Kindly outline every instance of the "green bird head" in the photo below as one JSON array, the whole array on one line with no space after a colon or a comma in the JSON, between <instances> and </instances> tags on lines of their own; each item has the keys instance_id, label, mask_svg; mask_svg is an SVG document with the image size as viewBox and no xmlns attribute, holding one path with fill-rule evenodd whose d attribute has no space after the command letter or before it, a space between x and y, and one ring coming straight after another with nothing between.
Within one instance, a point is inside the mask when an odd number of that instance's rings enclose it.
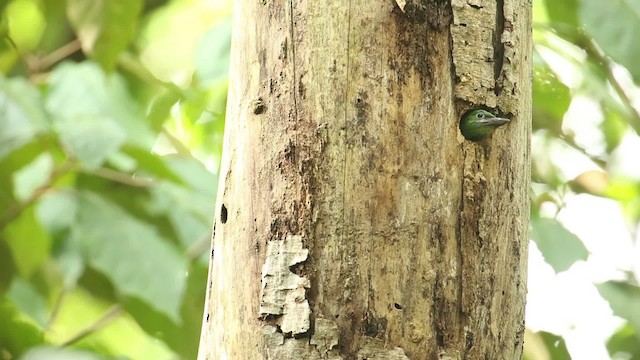
<instances>
[{"instance_id":1,"label":"green bird head","mask_svg":"<svg viewBox=\"0 0 640 360\"><path fill-rule=\"evenodd\" d=\"M509 122L509 119L497 117L488 111L481 109L476 109L466 113L461 120L460 125L460 130L462 134L467 140L474 141L479 141L490 135L496 128Z\"/></svg>"}]
</instances>

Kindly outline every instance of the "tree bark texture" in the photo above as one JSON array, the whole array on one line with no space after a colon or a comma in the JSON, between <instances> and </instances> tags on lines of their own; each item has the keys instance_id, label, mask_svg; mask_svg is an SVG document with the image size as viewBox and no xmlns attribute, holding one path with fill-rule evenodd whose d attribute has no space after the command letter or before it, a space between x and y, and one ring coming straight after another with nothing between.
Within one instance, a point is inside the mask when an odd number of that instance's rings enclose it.
<instances>
[{"instance_id":1,"label":"tree bark texture","mask_svg":"<svg viewBox=\"0 0 640 360\"><path fill-rule=\"evenodd\" d=\"M227 118L208 291L199 359L519 359L522 351L529 210L531 99L531 0L375 0L325 1L237 0L235 7ZM478 143L466 141L459 131L459 119L466 110L482 106L512 120L489 138Z\"/></svg>"}]
</instances>

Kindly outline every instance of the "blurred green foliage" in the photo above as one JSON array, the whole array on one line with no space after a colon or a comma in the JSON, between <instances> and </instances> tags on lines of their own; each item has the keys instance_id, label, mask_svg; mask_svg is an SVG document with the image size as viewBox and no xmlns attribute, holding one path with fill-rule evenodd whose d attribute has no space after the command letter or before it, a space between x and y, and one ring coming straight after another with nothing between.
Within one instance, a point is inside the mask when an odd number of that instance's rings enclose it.
<instances>
[{"instance_id":1,"label":"blurred green foliage","mask_svg":"<svg viewBox=\"0 0 640 360\"><path fill-rule=\"evenodd\" d=\"M196 357L204 304L212 222L225 109L230 39L230 8L226 2L116 0L15 0L1 3L0 34L0 220L0 359L192 359Z\"/></svg>"},{"instance_id":2,"label":"blurred green foliage","mask_svg":"<svg viewBox=\"0 0 640 360\"><path fill-rule=\"evenodd\" d=\"M563 0L534 0L534 50L532 178L533 182L531 220L532 238L545 259L557 273L567 270L577 261L585 260L591 255L578 237L566 229L556 216L564 209L566 199L579 194L609 199L618 203L622 211L632 245L637 248L637 232L640 228L640 176L638 172L623 165L637 159L637 154L628 153L624 144L638 144L640 139L640 115L638 111L638 85L640 81L640 41L640 1ZM639 293L637 268L631 268L622 261L616 265L620 279L606 281L596 285L600 294L608 303L614 314L627 323L608 340L607 349L612 359L640 359ZM571 359L562 338L543 332L529 334L529 343L525 342L525 359ZM585 164L576 175L575 169L565 169L573 160ZM588 110L575 108L570 112L573 104L594 104ZM583 214L596 209L582 209Z\"/></svg>"},{"instance_id":3,"label":"blurred green foliage","mask_svg":"<svg viewBox=\"0 0 640 360\"><path fill-rule=\"evenodd\" d=\"M194 359L197 352L206 286L209 241L224 123L231 28L228 2L188 0L13 0L0 2L0 288L0 359ZM532 238L551 267L558 273L591 256L582 242L556 218L569 195L584 194L611 199L621 205L630 233L634 235L640 221L640 179L618 165L624 142L639 140L640 118L634 100L640 78L640 2L606 2L599 0L535 0L534 5L533 151ZM622 268L625 278L598 284L598 289L615 314L627 322L606 344L611 355L640 359L640 288L633 270ZM549 332L527 332L525 360L571 359L562 338ZM601 120L572 128L566 122L571 105L578 98L586 98L598 105ZM592 169L570 177L550 149L572 152L590 162ZM583 128L595 131L597 141L584 141L579 135Z\"/></svg>"}]
</instances>

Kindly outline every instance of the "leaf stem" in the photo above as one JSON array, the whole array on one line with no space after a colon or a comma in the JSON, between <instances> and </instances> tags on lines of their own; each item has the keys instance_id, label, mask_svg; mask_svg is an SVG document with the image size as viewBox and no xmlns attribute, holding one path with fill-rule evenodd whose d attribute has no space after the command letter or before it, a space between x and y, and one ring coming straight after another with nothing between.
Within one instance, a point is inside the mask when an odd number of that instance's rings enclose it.
<instances>
[{"instance_id":1,"label":"leaf stem","mask_svg":"<svg viewBox=\"0 0 640 360\"><path fill-rule=\"evenodd\" d=\"M71 345L79 341L85 337L103 328L121 315L124 311L122 307L118 304L117 304L110 307L109 309L102 317L92 324L83 329L73 336L59 345L62 347L66 347Z\"/></svg>"},{"instance_id":2,"label":"leaf stem","mask_svg":"<svg viewBox=\"0 0 640 360\"><path fill-rule=\"evenodd\" d=\"M53 185L58 179L73 169L75 165L72 161L67 161L53 170L48 180L41 186L34 190L29 198L8 209L0 218L0 230L5 228L8 224L19 216L21 212L33 204L45 194Z\"/></svg>"}]
</instances>

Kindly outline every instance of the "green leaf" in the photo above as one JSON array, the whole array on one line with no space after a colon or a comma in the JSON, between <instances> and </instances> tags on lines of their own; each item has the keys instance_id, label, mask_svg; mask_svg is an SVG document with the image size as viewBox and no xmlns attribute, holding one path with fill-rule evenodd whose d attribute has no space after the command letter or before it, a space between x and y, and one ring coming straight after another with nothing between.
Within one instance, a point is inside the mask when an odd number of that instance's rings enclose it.
<instances>
[{"instance_id":1,"label":"green leaf","mask_svg":"<svg viewBox=\"0 0 640 360\"><path fill-rule=\"evenodd\" d=\"M553 268L556 273L567 270L572 264L579 260L586 260L588 256L588 252L578 237L574 234L570 232L560 223L556 219L541 218L531 219L532 231L531 236L545 259Z\"/></svg>"},{"instance_id":2,"label":"green leaf","mask_svg":"<svg viewBox=\"0 0 640 360\"><path fill-rule=\"evenodd\" d=\"M45 18L45 29L40 43L38 49L42 54L48 54L58 49L66 44L73 37L72 30L67 20L66 9L66 0L48 0L46 1L40 1L39 4L43 11Z\"/></svg>"},{"instance_id":3,"label":"green leaf","mask_svg":"<svg viewBox=\"0 0 640 360\"><path fill-rule=\"evenodd\" d=\"M564 0L560 1L556 0L545 0L545 6L547 9L548 16L552 23L552 25L559 24L568 25L574 28L578 28L578 0Z\"/></svg>"},{"instance_id":4,"label":"green leaf","mask_svg":"<svg viewBox=\"0 0 640 360\"><path fill-rule=\"evenodd\" d=\"M637 42L640 37L640 29L637 25L640 21L640 2L625 0L606 1L598 0L582 0L580 5L579 16L587 32L611 58L628 69L636 81L640 81L640 64L638 60L640 56L640 47Z\"/></svg>"},{"instance_id":5,"label":"green leaf","mask_svg":"<svg viewBox=\"0 0 640 360\"><path fill-rule=\"evenodd\" d=\"M203 164L194 158L187 158L176 156L166 156L165 160L172 170L177 174L193 189L201 193L201 195L210 195L213 197L211 198L200 199L210 204L215 202L215 196L217 189L218 176L207 170Z\"/></svg>"},{"instance_id":6,"label":"green leaf","mask_svg":"<svg viewBox=\"0 0 640 360\"><path fill-rule=\"evenodd\" d=\"M51 343L58 344L66 342L92 325L100 325L100 318L108 317L108 323L104 326L99 326L84 337L73 344L73 348L89 350L103 355L102 359L132 360L177 359L177 357L168 350L165 345L143 331L133 318L125 313L115 316L120 312L111 302L87 292L86 289L77 289L66 292L58 310L55 320L47 332L47 338ZM113 355L107 358L106 354Z\"/></svg>"},{"instance_id":7,"label":"green leaf","mask_svg":"<svg viewBox=\"0 0 640 360\"><path fill-rule=\"evenodd\" d=\"M48 180L54 167L54 161L49 153L43 153L31 163L19 171L14 173L13 174L13 184L15 198L21 201L27 200L33 193L37 189L45 184Z\"/></svg>"},{"instance_id":8,"label":"green leaf","mask_svg":"<svg viewBox=\"0 0 640 360\"><path fill-rule=\"evenodd\" d=\"M607 342L606 346L609 353L613 359L617 359L640 360L640 332L635 328L627 324L626 324L615 332Z\"/></svg>"},{"instance_id":9,"label":"green leaf","mask_svg":"<svg viewBox=\"0 0 640 360\"><path fill-rule=\"evenodd\" d=\"M192 158L187 158L176 156L166 156L164 159L167 163L185 182L187 186L179 186L175 184L164 182L151 190L152 199L149 204L149 212L166 215L182 244L188 247L209 237L211 230L211 225L214 214L215 199L217 188L217 176L208 171L200 162Z\"/></svg>"},{"instance_id":10,"label":"green leaf","mask_svg":"<svg viewBox=\"0 0 640 360\"><path fill-rule=\"evenodd\" d=\"M69 235L72 227L75 223L77 212L77 200L74 193L70 191L59 191L61 190L49 194L41 199L36 205L36 215L44 227L54 240L53 257L59 269L62 274L64 287L68 289L74 286L84 270L84 261L80 252L80 248ZM64 212L59 210L64 208Z\"/></svg>"},{"instance_id":11,"label":"green leaf","mask_svg":"<svg viewBox=\"0 0 640 360\"><path fill-rule=\"evenodd\" d=\"M153 145L156 137L146 122L141 109L129 92L123 78L116 73L107 75L94 63L88 61L79 64L65 63L57 66L51 75L51 81L46 103L47 108L54 116L53 120L56 124L61 123L63 128L73 127L73 122L102 122L112 124L117 124L127 137L127 143L150 149ZM115 128L111 125L104 125L111 134L109 136L115 139L117 137ZM94 134L95 138L101 134ZM81 131L89 131L88 128ZM86 124L81 126L90 127Z\"/></svg>"},{"instance_id":12,"label":"green leaf","mask_svg":"<svg viewBox=\"0 0 640 360\"><path fill-rule=\"evenodd\" d=\"M605 140L607 154L609 154L619 146L629 126L627 118L619 112L603 104L604 119L600 126L603 135Z\"/></svg>"},{"instance_id":13,"label":"green leaf","mask_svg":"<svg viewBox=\"0 0 640 360\"><path fill-rule=\"evenodd\" d=\"M559 360L571 360L571 357L566 346L566 344L563 338L557 335L547 332L541 331L537 333L542 339L548 350L550 354L550 359Z\"/></svg>"},{"instance_id":14,"label":"green leaf","mask_svg":"<svg viewBox=\"0 0 640 360\"><path fill-rule=\"evenodd\" d=\"M205 294L206 287L202 285L207 282L208 266L204 265L193 264L189 270L186 292L181 309L181 324L175 324L162 314L158 313L143 302L131 299L125 303L126 310L135 318L137 322L147 333L160 339L175 351L180 354L182 359L195 359L197 355L200 329L202 324Z\"/></svg>"},{"instance_id":15,"label":"green leaf","mask_svg":"<svg viewBox=\"0 0 640 360\"><path fill-rule=\"evenodd\" d=\"M32 51L39 43L45 28L45 21L39 5L39 1L29 0L13 0L6 9L6 14L8 19L9 31L11 38L19 49L25 52Z\"/></svg>"},{"instance_id":16,"label":"green leaf","mask_svg":"<svg viewBox=\"0 0 640 360\"><path fill-rule=\"evenodd\" d=\"M37 326L27 319L18 311L10 300L3 297L0 300L0 335L0 351L9 353L9 358L14 358L19 356L32 347L44 343L44 337L42 332Z\"/></svg>"},{"instance_id":17,"label":"green leaf","mask_svg":"<svg viewBox=\"0 0 640 360\"><path fill-rule=\"evenodd\" d=\"M23 314L27 315L44 329L47 321L47 305L46 301L31 284L19 278L15 278L12 283L7 295L9 299L13 301L16 306Z\"/></svg>"},{"instance_id":18,"label":"green leaf","mask_svg":"<svg viewBox=\"0 0 640 360\"><path fill-rule=\"evenodd\" d=\"M17 218L7 224L2 233L11 249L16 266L20 273L25 278L29 278L46 260L49 254L51 243L49 235L44 229L38 220L35 215L34 207L30 206L23 210Z\"/></svg>"},{"instance_id":19,"label":"green leaf","mask_svg":"<svg viewBox=\"0 0 640 360\"><path fill-rule=\"evenodd\" d=\"M75 222L77 210L77 204L75 194L68 190L60 189L57 191L50 193L40 199L36 205L36 213L38 218L48 233L55 235L66 232ZM59 210L64 209L64 211Z\"/></svg>"},{"instance_id":20,"label":"green leaf","mask_svg":"<svg viewBox=\"0 0 640 360\"><path fill-rule=\"evenodd\" d=\"M195 52L195 70L202 87L207 87L212 84L228 77L231 40L231 16L224 18L206 32L203 36Z\"/></svg>"},{"instance_id":21,"label":"green leaf","mask_svg":"<svg viewBox=\"0 0 640 360\"><path fill-rule=\"evenodd\" d=\"M617 176L609 179L607 190L605 192L605 196L615 200L622 206L625 215L629 222L630 223L637 223L640 219L640 183L633 179L624 177Z\"/></svg>"},{"instance_id":22,"label":"green leaf","mask_svg":"<svg viewBox=\"0 0 640 360\"><path fill-rule=\"evenodd\" d=\"M570 354L568 352L564 339L557 335L545 331L541 331L534 333L527 329L525 332L523 360L539 360L543 359L554 360L571 360Z\"/></svg>"},{"instance_id":23,"label":"green leaf","mask_svg":"<svg viewBox=\"0 0 640 360\"><path fill-rule=\"evenodd\" d=\"M8 80L1 76L0 78L0 159L4 158L9 153L27 143L38 134L46 130L47 122L39 96L38 91L23 79L20 78Z\"/></svg>"},{"instance_id":24,"label":"green leaf","mask_svg":"<svg viewBox=\"0 0 640 360\"><path fill-rule=\"evenodd\" d=\"M137 165L137 170L143 174L141 175L152 175L161 179L167 180L178 183L183 183L183 179L177 175L175 171L167 164L164 158L156 154L151 153L149 150L133 146L125 146L122 151L135 160Z\"/></svg>"},{"instance_id":25,"label":"green leaf","mask_svg":"<svg viewBox=\"0 0 640 360\"><path fill-rule=\"evenodd\" d=\"M533 88L533 125L534 129L546 128L550 129L556 133L561 133L562 122L564 115L568 109L571 101L571 96L569 88L561 82L559 80L554 72L545 63L539 63L534 65Z\"/></svg>"},{"instance_id":26,"label":"green leaf","mask_svg":"<svg viewBox=\"0 0 640 360\"><path fill-rule=\"evenodd\" d=\"M107 358L92 352L69 349L52 347L36 347L29 350L25 355L20 358L20 360L104 360Z\"/></svg>"},{"instance_id":27,"label":"green leaf","mask_svg":"<svg viewBox=\"0 0 640 360\"><path fill-rule=\"evenodd\" d=\"M147 117L154 131L158 132L161 130L164 123L170 117L171 109L178 101L182 99L182 94L174 89L166 89L158 96L154 98L148 109Z\"/></svg>"},{"instance_id":28,"label":"green leaf","mask_svg":"<svg viewBox=\"0 0 640 360\"><path fill-rule=\"evenodd\" d=\"M89 170L94 170L101 166L107 158L117 152L125 140L126 134L122 128L108 117L98 115L88 114L72 118L70 117L56 123L56 127L62 141L64 142L83 168Z\"/></svg>"},{"instance_id":29,"label":"green leaf","mask_svg":"<svg viewBox=\"0 0 640 360\"><path fill-rule=\"evenodd\" d=\"M67 0L67 12L69 19L81 42L83 50L99 63L106 71L114 70L119 54L126 49L132 39L143 4L143 0L111 0L107 1L83 0Z\"/></svg>"},{"instance_id":30,"label":"green leaf","mask_svg":"<svg viewBox=\"0 0 640 360\"><path fill-rule=\"evenodd\" d=\"M614 314L621 317L626 320L636 329L640 329L640 305L640 287L625 282L615 281L608 281L603 283L596 285L602 297L607 300Z\"/></svg>"},{"instance_id":31,"label":"green leaf","mask_svg":"<svg viewBox=\"0 0 640 360\"><path fill-rule=\"evenodd\" d=\"M0 264L2 264L2 271L0 271L0 294L4 294L9 288L13 280L17 275L17 271L15 263L12 257L11 251L6 241L3 241L0 237Z\"/></svg>"},{"instance_id":32,"label":"green leaf","mask_svg":"<svg viewBox=\"0 0 640 360\"><path fill-rule=\"evenodd\" d=\"M73 235L83 246L87 262L110 279L121 294L139 298L175 321L179 321L179 309L185 286L186 261L156 231L154 227L138 220L120 208L97 195L85 192L80 195L78 217L78 223L74 230Z\"/></svg>"},{"instance_id":33,"label":"green leaf","mask_svg":"<svg viewBox=\"0 0 640 360\"><path fill-rule=\"evenodd\" d=\"M157 214L163 214L168 217L172 226L181 242L186 248L208 236L214 213L214 200L215 194L212 192L208 194L200 194L195 191L167 182L161 182L151 190L152 199L149 205L149 212Z\"/></svg>"}]
</instances>

